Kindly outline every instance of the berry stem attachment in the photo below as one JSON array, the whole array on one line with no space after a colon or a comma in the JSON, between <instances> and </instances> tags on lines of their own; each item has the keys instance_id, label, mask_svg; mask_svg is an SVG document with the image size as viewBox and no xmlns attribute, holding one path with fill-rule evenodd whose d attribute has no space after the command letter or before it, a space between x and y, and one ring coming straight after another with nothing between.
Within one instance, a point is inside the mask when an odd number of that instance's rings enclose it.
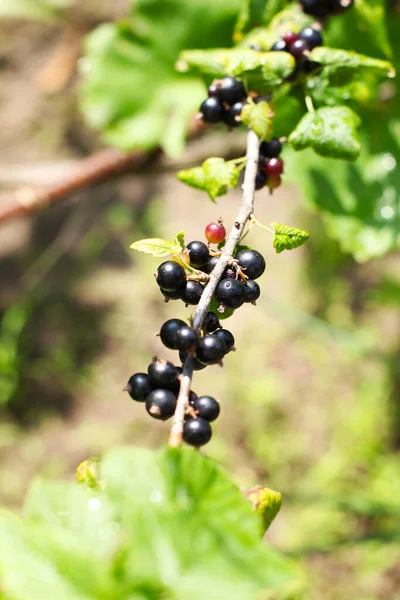
<instances>
[{"instance_id":1,"label":"berry stem attachment","mask_svg":"<svg viewBox=\"0 0 400 600\"><path fill-rule=\"evenodd\" d=\"M242 199L240 208L217 263L210 275L209 281L205 288L198 305L193 322L193 327L200 331L204 320L206 316L214 293L225 269L228 265L241 238L246 225L254 211L255 182L257 173L259 153L259 138L251 128L247 135L246 165L242 192ZM180 389L168 443L170 447L177 447L181 446L184 421L188 405L188 400L192 382L193 370L192 358L189 353L183 365L183 371L180 377Z\"/></svg>"}]
</instances>

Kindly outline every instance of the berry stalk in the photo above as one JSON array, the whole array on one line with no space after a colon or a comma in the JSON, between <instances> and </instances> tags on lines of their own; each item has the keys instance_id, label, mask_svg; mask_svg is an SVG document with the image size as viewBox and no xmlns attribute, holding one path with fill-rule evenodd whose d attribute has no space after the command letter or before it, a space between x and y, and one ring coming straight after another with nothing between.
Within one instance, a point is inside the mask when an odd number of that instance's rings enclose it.
<instances>
[{"instance_id":1,"label":"berry stalk","mask_svg":"<svg viewBox=\"0 0 400 600\"><path fill-rule=\"evenodd\" d=\"M221 254L210 276L208 283L203 292L192 322L195 329L200 330L209 308L215 290L242 236L246 224L254 211L255 182L257 173L259 154L259 137L250 129L247 135L246 166L242 189L243 193L240 208ZM180 388L168 443L170 447L177 447L181 445L184 420L189 400L193 374L193 359L189 353L183 365L183 371L180 377Z\"/></svg>"}]
</instances>

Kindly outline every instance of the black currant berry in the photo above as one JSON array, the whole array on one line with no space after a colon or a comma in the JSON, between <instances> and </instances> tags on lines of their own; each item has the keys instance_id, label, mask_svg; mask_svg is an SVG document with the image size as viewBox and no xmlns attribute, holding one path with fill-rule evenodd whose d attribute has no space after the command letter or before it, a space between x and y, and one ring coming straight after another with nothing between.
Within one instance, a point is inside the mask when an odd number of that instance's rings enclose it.
<instances>
[{"instance_id":1,"label":"black currant berry","mask_svg":"<svg viewBox=\"0 0 400 600\"><path fill-rule=\"evenodd\" d=\"M264 170L259 169L257 172L255 182L255 190L259 190L263 188L264 187L266 183L267 177L264 171Z\"/></svg>"},{"instance_id":2,"label":"black currant berry","mask_svg":"<svg viewBox=\"0 0 400 600\"><path fill-rule=\"evenodd\" d=\"M225 329L218 329L213 335L219 339L220 340L221 340L224 345L225 349L225 353L227 353L232 350L234 349L235 341L233 334L229 331Z\"/></svg>"},{"instance_id":3,"label":"black currant berry","mask_svg":"<svg viewBox=\"0 0 400 600\"><path fill-rule=\"evenodd\" d=\"M200 241L193 241L188 244L186 249L190 260L190 265L195 268L200 268L204 266L210 257L209 250L206 244Z\"/></svg>"},{"instance_id":4,"label":"black currant berry","mask_svg":"<svg viewBox=\"0 0 400 600\"><path fill-rule=\"evenodd\" d=\"M224 77L221 81L218 93L219 100L223 103L224 102L230 106L232 106L238 102L245 100L247 95L243 83L233 77Z\"/></svg>"},{"instance_id":5,"label":"black currant berry","mask_svg":"<svg viewBox=\"0 0 400 600\"><path fill-rule=\"evenodd\" d=\"M153 418L164 421L172 417L175 411L176 403L176 396L170 391L163 389L156 389L150 393L146 399L146 410Z\"/></svg>"},{"instance_id":6,"label":"black currant berry","mask_svg":"<svg viewBox=\"0 0 400 600\"><path fill-rule=\"evenodd\" d=\"M244 102L236 102L225 114L223 120L226 125L231 128L239 126L241 123L240 117L242 110L244 106Z\"/></svg>"},{"instance_id":7,"label":"black currant berry","mask_svg":"<svg viewBox=\"0 0 400 600\"><path fill-rule=\"evenodd\" d=\"M219 99L215 97L208 97L201 105L199 111L201 113L203 121L207 123L217 123L221 121L224 115L225 111Z\"/></svg>"},{"instance_id":8,"label":"black currant berry","mask_svg":"<svg viewBox=\"0 0 400 600\"><path fill-rule=\"evenodd\" d=\"M218 285L215 292L215 297L217 301L224 306L228 308L236 309L240 307L244 302L245 297L244 288L244 284L234 279L223 279Z\"/></svg>"},{"instance_id":9,"label":"black currant berry","mask_svg":"<svg viewBox=\"0 0 400 600\"><path fill-rule=\"evenodd\" d=\"M177 346L175 344L175 337L177 332L181 327L185 327L187 325L183 320L174 318L166 321L162 326L160 332L160 337L163 344L168 348L173 349L177 349Z\"/></svg>"},{"instance_id":10,"label":"black currant berry","mask_svg":"<svg viewBox=\"0 0 400 600\"><path fill-rule=\"evenodd\" d=\"M193 369L194 371L198 371L202 370L207 367L206 366L206 365L200 362L197 358L193 357L192 358L192 363ZM182 363L182 365L185 361L187 356L188 356L187 352L181 351L179 353L179 357Z\"/></svg>"},{"instance_id":11,"label":"black currant berry","mask_svg":"<svg viewBox=\"0 0 400 600\"><path fill-rule=\"evenodd\" d=\"M295 57L296 60L300 60L304 57L304 53L309 50L309 48L307 42L301 39L300 39L291 44L291 45L289 49L291 54Z\"/></svg>"},{"instance_id":12,"label":"black currant berry","mask_svg":"<svg viewBox=\"0 0 400 600\"><path fill-rule=\"evenodd\" d=\"M176 332L175 339L176 348L179 350L186 351L194 348L198 345L200 341L200 337L198 333L194 328L184 325Z\"/></svg>"},{"instance_id":13,"label":"black currant berry","mask_svg":"<svg viewBox=\"0 0 400 600\"><path fill-rule=\"evenodd\" d=\"M282 39L280 39L272 45L270 51L282 51L289 52L289 48L285 41Z\"/></svg>"},{"instance_id":14,"label":"black currant berry","mask_svg":"<svg viewBox=\"0 0 400 600\"><path fill-rule=\"evenodd\" d=\"M273 158L278 157L282 150L282 145L278 138L274 137L271 141L267 142L265 141L261 143L260 148L260 152L264 157L269 158Z\"/></svg>"},{"instance_id":15,"label":"black currant berry","mask_svg":"<svg viewBox=\"0 0 400 600\"><path fill-rule=\"evenodd\" d=\"M196 356L199 361L204 364L209 365L215 364L221 361L225 354L225 344L214 335L206 335L201 339L199 344L196 350Z\"/></svg>"},{"instance_id":16,"label":"black currant berry","mask_svg":"<svg viewBox=\"0 0 400 600\"><path fill-rule=\"evenodd\" d=\"M304 40L307 44L309 49L311 50L314 48L323 44L322 36L320 31L311 27L306 27L300 31L299 35L299 39Z\"/></svg>"},{"instance_id":17,"label":"black currant berry","mask_svg":"<svg viewBox=\"0 0 400 600\"><path fill-rule=\"evenodd\" d=\"M176 300L181 298L182 288L178 288L177 290L170 292L172 291L167 291L160 288L160 290L164 297L164 301L167 302L170 300Z\"/></svg>"},{"instance_id":18,"label":"black currant berry","mask_svg":"<svg viewBox=\"0 0 400 600\"><path fill-rule=\"evenodd\" d=\"M182 286L183 286L186 281L185 271L181 265L174 261L166 261L159 266L157 271L156 280L160 288L169 292L173 292Z\"/></svg>"},{"instance_id":19,"label":"black currant berry","mask_svg":"<svg viewBox=\"0 0 400 600\"><path fill-rule=\"evenodd\" d=\"M218 262L219 258L216 256L211 256L205 264L205 265L202 266L201 270L206 273L209 274L212 272Z\"/></svg>"},{"instance_id":20,"label":"black currant berry","mask_svg":"<svg viewBox=\"0 0 400 600\"><path fill-rule=\"evenodd\" d=\"M305 13L313 16L320 17L326 17L329 13L329 8L326 2L319 0L300 0L300 3Z\"/></svg>"},{"instance_id":21,"label":"black currant berry","mask_svg":"<svg viewBox=\"0 0 400 600\"><path fill-rule=\"evenodd\" d=\"M185 421L183 429L183 440L188 444L197 447L203 446L210 441L212 435L212 431L211 426L208 421L204 419L199 417L200 418L189 418Z\"/></svg>"},{"instance_id":22,"label":"black currant berry","mask_svg":"<svg viewBox=\"0 0 400 600\"><path fill-rule=\"evenodd\" d=\"M144 402L149 394L150 394L153 388L150 381L149 375L145 373L136 373L130 377L128 383L124 389L124 391L128 391L129 394L132 399L139 402Z\"/></svg>"},{"instance_id":23,"label":"black currant berry","mask_svg":"<svg viewBox=\"0 0 400 600\"><path fill-rule=\"evenodd\" d=\"M198 397L196 393L192 390L190 390L188 398L189 405L192 406Z\"/></svg>"},{"instance_id":24,"label":"black currant berry","mask_svg":"<svg viewBox=\"0 0 400 600\"><path fill-rule=\"evenodd\" d=\"M148 368L148 373L150 377L150 381L153 388L165 388L172 385L176 382L178 374L178 369L171 362L163 360L155 359L151 363Z\"/></svg>"},{"instance_id":25,"label":"black currant berry","mask_svg":"<svg viewBox=\"0 0 400 600\"><path fill-rule=\"evenodd\" d=\"M233 269L228 267L224 272L223 277L226 279L236 279L236 271Z\"/></svg>"},{"instance_id":26,"label":"black currant berry","mask_svg":"<svg viewBox=\"0 0 400 600\"><path fill-rule=\"evenodd\" d=\"M199 282L188 280L181 290L181 298L185 304L193 305L197 305L199 302L202 294L204 290L203 286Z\"/></svg>"},{"instance_id":27,"label":"black currant berry","mask_svg":"<svg viewBox=\"0 0 400 600\"><path fill-rule=\"evenodd\" d=\"M215 331L219 328L221 328L220 322L217 315L214 312L208 311L204 320L202 328L207 333L211 333Z\"/></svg>"},{"instance_id":28,"label":"black currant berry","mask_svg":"<svg viewBox=\"0 0 400 600\"><path fill-rule=\"evenodd\" d=\"M236 258L239 262L240 266L244 271L248 278L253 280L258 278L265 272L266 264L264 258L258 251L249 249L245 249L247 250L243 250L237 254Z\"/></svg>"},{"instance_id":29,"label":"black currant berry","mask_svg":"<svg viewBox=\"0 0 400 600\"><path fill-rule=\"evenodd\" d=\"M217 419L220 413L220 406L218 402L213 398L209 396L201 396L196 398L192 404L193 408L197 413L198 417L205 419L209 422L211 422Z\"/></svg>"},{"instance_id":30,"label":"black currant berry","mask_svg":"<svg viewBox=\"0 0 400 600\"><path fill-rule=\"evenodd\" d=\"M261 292L259 285L254 281L250 279L249 278L246 282L245 287L245 302L248 303L252 303L256 301L259 297Z\"/></svg>"}]
</instances>

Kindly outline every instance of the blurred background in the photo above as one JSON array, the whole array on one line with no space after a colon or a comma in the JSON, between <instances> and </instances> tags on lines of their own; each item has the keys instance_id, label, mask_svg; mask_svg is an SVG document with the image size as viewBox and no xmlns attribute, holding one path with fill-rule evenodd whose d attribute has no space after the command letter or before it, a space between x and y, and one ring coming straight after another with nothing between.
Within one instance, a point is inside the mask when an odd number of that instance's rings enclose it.
<instances>
[{"instance_id":1,"label":"blurred background","mask_svg":"<svg viewBox=\"0 0 400 600\"><path fill-rule=\"evenodd\" d=\"M280 222L309 231L311 240L301 249L275 255L268 231L252 229L250 243L265 255L268 269L260 281L263 294L256 307L247 305L228 321L239 350L227 358L223 369L217 366L195 374L194 391L213 395L221 401L222 414L206 452L222 463L241 486L266 485L282 492L285 506L268 534L271 543L301 563L307 573L315 600L394 600L400 597L400 284L398 255L391 245L377 251L375 235L367 230L357 248L362 255L366 236L371 260L360 263L345 252L324 215L312 209L310 199L295 185L304 164L311 160L307 153L295 158L285 149L288 176L283 186L270 197L267 188L257 194L257 218L263 223ZM212 205L203 192L197 192L176 181L176 170L198 164L210 156L238 157L245 147L244 133L216 131L190 141L186 152L178 158L166 158L154 152L133 169L73 195L33 215L2 220L0 230L0 504L19 509L33 476L73 478L77 463L121 443L158 447L166 442L169 425L150 421L143 406L132 402L122 390L132 372L144 370L154 355L177 360L155 336L164 320L174 317L186 318L191 311L178 302L165 303L153 278L158 259L132 253L130 243L145 236L169 239L184 229L187 241L202 238L205 224L220 217L230 225L240 198L237 190ZM94 130L85 124L78 103L80 91L77 67L85 35L102 23L125 16L128 2L104 0L85 10L75 3L55 22L43 14L9 18L6 0L0 25L0 207L11 204L17 190L54 184L73 171L77 162L105 147ZM387 147L385 139L374 139L376 151L384 156L379 186L392 190L398 174L395 151ZM386 218L398 217L398 189L385 195ZM326 185L315 192L321 204L330 191ZM369 182L368 190L376 195L376 182ZM320 169L330 170L333 163L324 161ZM350 228L349 238L359 234Z\"/></svg>"}]
</instances>

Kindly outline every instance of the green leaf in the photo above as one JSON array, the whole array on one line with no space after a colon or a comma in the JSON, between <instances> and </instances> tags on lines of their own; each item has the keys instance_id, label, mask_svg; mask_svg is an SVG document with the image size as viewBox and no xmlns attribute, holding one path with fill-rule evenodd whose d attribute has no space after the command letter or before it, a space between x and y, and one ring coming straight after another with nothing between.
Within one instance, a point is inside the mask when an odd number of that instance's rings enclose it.
<instances>
[{"instance_id":1,"label":"green leaf","mask_svg":"<svg viewBox=\"0 0 400 600\"><path fill-rule=\"evenodd\" d=\"M373 58L351 51L320 46L311 50L311 59L330 69L330 73L340 70L354 70L358 71L369 70L381 76L394 78L395 72L393 65L387 61Z\"/></svg>"},{"instance_id":2,"label":"green leaf","mask_svg":"<svg viewBox=\"0 0 400 600\"><path fill-rule=\"evenodd\" d=\"M0 17L19 18L23 18L42 21L50 21L60 17L61 15L61 10L72 6L74 0L0 0Z\"/></svg>"},{"instance_id":3,"label":"green leaf","mask_svg":"<svg viewBox=\"0 0 400 600\"><path fill-rule=\"evenodd\" d=\"M93 457L84 461L77 467L76 472L76 478L77 482L86 485L90 488L95 489L100 489L102 485L99 478L100 460L98 457Z\"/></svg>"},{"instance_id":4,"label":"green leaf","mask_svg":"<svg viewBox=\"0 0 400 600\"><path fill-rule=\"evenodd\" d=\"M263 523L263 533L267 530L280 511L282 504L282 495L278 492L258 485L253 488L247 493L247 497L255 511L262 517Z\"/></svg>"},{"instance_id":5,"label":"green leaf","mask_svg":"<svg viewBox=\"0 0 400 600\"><path fill-rule=\"evenodd\" d=\"M213 157L205 160L201 167L197 167L180 171L176 174L179 180L191 186L205 191L209 194L210 198L214 201L216 197L226 194L228 187L232 188L236 187L239 178L240 170L234 161L225 161L223 158Z\"/></svg>"},{"instance_id":6,"label":"green leaf","mask_svg":"<svg viewBox=\"0 0 400 600\"><path fill-rule=\"evenodd\" d=\"M388 37L386 26L385 4L384 0L355 0L353 9L358 26L365 31L370 31L374 39L374 43L378 45L384 55L391 57L391 49Z\"/></svg>"},{"instance_id":7,"label":"green leaf","mask_svg":"<svg viewBox=\"0 0 400 600\"><path fill-rule=\"evenodd\" d=\"M276 253L280 253L285 250L289 250L294 249L306 243L310 235L305 231L277 223L272 223L275 233L273 239L273 246L276 250Z\"/></svg>"},{"instance_id":8,"label":"green leaf","mask_svg":"<svg viewBox=\"0 0 400 600\"><path fill-rule=\"evenodd\" d=\"M271 141L273 135L272 112L269 104L263 101L256 104L252 102L245 105L241 114L242 122L252 129L261 140Z\"/></svg>"},{"instance_id":9,"label":"green leaf","mask_svg":"<svg viewBox=\"0 0 400 600\"><path fill-rule=\"evenodd\" d=\"M92 127L100 130L105 141L125 150L136 148L151 149L158 145L171 155L179 154L182 150L191 115L195 114L205 94L204 84L198 79L182 74L176 74L174 66L181 50L190 47L206 48L217 43L222 46L231 45L231 36L241 0L233 0L227 4L224 0L193 0L183 3L179 0L165 0L162 4L157 0L132 0L129 15L119 22L103 24L88 35L85 41L84 54L80 62L82 81L80 99L85 118Z\"/></svg>"},{"instance_id":10,"label":"green leaf","mask_svg":"<svg viewBox=\"0 0 400 600\"><path fill-rule=\"evenodd\" d=\"M311 113L306 114L289 137L289 142L295 150L302 150L308 147L312 147L316 153L333 158L339 158L347 160L355 160L359 155L361 148L357 132L360 121L359 117L347 106L338 106L321 108Z\"/></svg>"},{"instance_id":11,"label":"green leaf","mask_svg":"<svg viewBox=\"0 0 400 600\"><path fill-rule=\"evenodd\" d=\"M259 25L263 20L264 13L267 0L243 0L242 5L235 28L233 38L235 42L239 42L243 37L244 33L252 29L255 25Z\"/></svg>"},{"instance_id":12,"label":"green leaf","mask_svg":"<svg viewBox=\"0 0 400 600\"><path fill-rule=\"evenodd\" d=\"M178 255L182 249L180 240L172 242L158 238L150 238L146 239L140 240L131 244L130 248L142 252L147 253L159 258L164 257L171 255Z\"/></svg>"},{"instance_id":13,"label":"green leaf","mask_svg":"<svg viewBox=\"0 0 400 600\"><path fill-rule=\"evenodd\" d=\"M173 242L176 246L180 246L181 250L183 251L185 248L185 241L184 237L185 235L183 231L180 231L175 237Z\"/></svg>"}]
</instances>

